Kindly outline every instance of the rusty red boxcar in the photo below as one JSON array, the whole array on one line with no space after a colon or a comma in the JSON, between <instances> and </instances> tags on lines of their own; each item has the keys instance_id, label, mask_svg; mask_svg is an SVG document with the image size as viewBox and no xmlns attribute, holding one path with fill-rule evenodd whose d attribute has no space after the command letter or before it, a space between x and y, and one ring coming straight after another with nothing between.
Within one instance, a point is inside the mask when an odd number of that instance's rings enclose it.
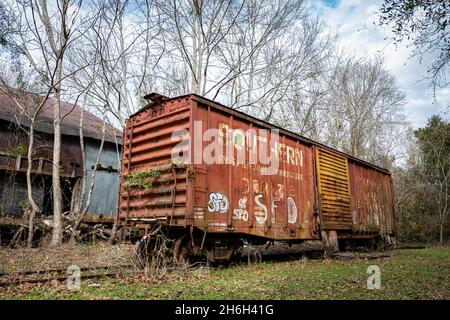
<instances>
[{"instance_id":1,"label":"rusty red boxcar","mask_svg":"<svg viewBox=\"0 0 450 320\"><path fill-rule=\"evenodd\" d=\"M194 94L169 99L154 93L146 96L150 103L127 120L124 131L119 208L119 216L129 236L143 237L148 241L161 230L174 241L175 254L179 257L206 255L210 261L228 260L239 255L244 242L261 244L270 241L301 242L307 240L322 240L328 250L339 250L338 245L350 240L390 239L394 236L395 216L391 174L386 170L220 104Z\"/></svg>"}]
</instances>

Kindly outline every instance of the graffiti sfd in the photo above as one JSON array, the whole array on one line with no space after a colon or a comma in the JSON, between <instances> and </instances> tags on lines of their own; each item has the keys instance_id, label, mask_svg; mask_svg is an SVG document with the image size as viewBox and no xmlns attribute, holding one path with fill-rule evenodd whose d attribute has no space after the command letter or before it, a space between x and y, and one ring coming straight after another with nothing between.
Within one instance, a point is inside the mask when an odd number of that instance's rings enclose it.
<instances>
[{"instance_id":1,"label":"graffiti sfd","mask_svg":"<svg viewBox=\"0 0 450 320\"><path fill-rule=\"evenodd\" d=\"M208 211L212 213L213 212L217 212L222 214L227 212L229 208L229 201L226 195L217 192L209 193Z\"/></svg>"},{"instance_id":2,"label":"graffiti sfd","mask_svg":"<svg viewBox=\"0 0 450 320\"><path fill-rule=\"evenodd\" d=\"M67 288L70 290L79 290L81 286L81 271L79 266L75 265L70 265L67 269Z\"/></svg>"},{"instance_id":3,"label":"graffiti sfd","mask_svg":"<svg viewBox=\"0 0 450 320\"><path fill-rule=\"evenodd\" d=\"M379 266L377 265L370 265L367 269L367 274L369 274L369 276L367 280L367 289L372 290L376 289L377 290L381 288L381 271Z\"/></svg>"},{"instance_id":4,"label":"graffiti sfd","mask_svg":"<svg viewBox=\"0 0 450 320\"><path fill-rule=\"evenodd\" d=\"M238 206L239 208L233 210L233 219L236 220L248 221L249 215L248 216L248 211L246 210L247 206L247 198L245 195L243 198L239 199Z\"/></svg>"},{"instance_id":5,"label":"graffiti sfd","mask_svg":"<svg viewBox=\"0 0 450 320\"><path fill-rule=\"evenodd\" d=\"M263 199L263 194L259 194L255 196L255 201L256 207L254 213L256 221L259 224L263 224L267 221L268 215L267 207L261 201L262 197Z\"/></svg>"}]
</instances>

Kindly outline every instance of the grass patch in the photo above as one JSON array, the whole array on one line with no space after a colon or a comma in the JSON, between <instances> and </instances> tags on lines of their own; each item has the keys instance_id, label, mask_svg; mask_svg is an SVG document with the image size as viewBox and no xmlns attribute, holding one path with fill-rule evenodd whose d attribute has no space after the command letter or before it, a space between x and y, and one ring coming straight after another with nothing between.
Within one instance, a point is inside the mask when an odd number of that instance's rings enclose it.
<instances>
[{"instance_id":1,"label":"grass patch","mask_svg":"<svg viewBox=\"0 0 450 320\"><path fill-rule=\"evenodd\" d=\"M57 283L41 285L23 285L18 287L0 288L0 298L7 299L450 299L450 247L418 250L405 250L393 251L391 259L341 261L333 260L302 260L285 262L267 262L257 265L242 265L202 272L192 272L187 278L173 275L162 281L142 277L110 278L83 280L81 289L77 291L69 291L63 283ZM381 288L377 290L367 290L366 285L368 276L366 268L371 265L378 265L381 269Z\"/></svg>"}]
</instances>

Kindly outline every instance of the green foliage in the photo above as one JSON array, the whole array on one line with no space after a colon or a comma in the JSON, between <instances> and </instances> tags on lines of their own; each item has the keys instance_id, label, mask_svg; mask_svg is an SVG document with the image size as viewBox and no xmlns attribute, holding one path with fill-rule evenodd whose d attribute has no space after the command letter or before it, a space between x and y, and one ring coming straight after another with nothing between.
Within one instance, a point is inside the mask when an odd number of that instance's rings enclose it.
<instances>
[{"instance_id":1,"label":"green foliage","mask_svg":"<svg viewBox=\"0 0 450 320\"><path fill-rule=\"evenodd\" d=\"M434 202L430 197L427 189L421 183L419 178L411 171L397 169L394 173L394 189L397 202L396 206L397 224L397 229L396 238L402 242L420 242L432 243L439 241L439 226L434 208Z\"/></svg>"},{"instance_id":2,"label":"green foliage","mask_svg":"<svg viewBox=\"0 0 450 320\"><path fill-rule=\"evenodd\" d=\"M442 86L449 85L444 73L450 59L450 1L446 0L435 0L431 1L415 0L385 0L380 9L380 25L387 25L393 24L392 30L395 35L394 40L398 42L412 39L415 47L415 53L421 58L426 53L435 51L439 54L430 69L433 79L433 83Z\"/></svg>"},{"instance_id":3,"label":"green foliage","mask_svg":"<svg viewBox=\"0 0 450 320\"><path fill-rule=\"evenodd\" d=\"M188 164L178 162L172 162L171 165L164 168L154 169L150 169L146 171L134 172L129 174L126 179L126 184L125 189L129 191L134 188L135 189L151 189L156 181L160 184L168 183L171 179L166 179L160 178L162 172L172 172L173 169L178 170L185 170L188 168Z\"/></svg>"},{"instance_id":4,"label":"green foliage","mask_svg":"<svg viewBox=\"0 0 450 320\"><path fill-rule=\"evenodd\" d=\"M432 242L445 239L450 235L450 222L448 218L448 210L450 183L450 122L444 120L438 116L432 116L425 127L413 131L417 142L411 149L407 168L397 168L393 175L397 205L398 227L398 239L402 241L409 241Z\"/></svg>"},{"instance_id":5,"label":"green foliage","mask_svg":"<svg viewBox=\"0 0 450 320\"><path fill-rule=\"evenodd\" d=\"M137 189L150 189L153 187L153 183L159 178L161 172L158 170L149 169L151 170L130 173L127 177L126 190L130 190L134 188ZM149 178L153 178L152 182Z\"/></svg>"},{"instance_id":6,"label":"green foliage","mask_svg":"<svg viewBox=\"0 0 450 320\"><path fill-rule=\"evenodd\" d=\"M415 137L417 138L420 150L422 165L426 175L428 176L429 181L434 183L443 178L441 175L449 172L450 166L450 121L445 121L439 116L435 115L429 119L426 127L414 131Z\"/></svg>"},{"instance_id":7,"label":"green foliage","mask_svg":"<svg viewBox=\"0 0 450 320\"><path fill-rule=\"evenodd\" d=\"M15 157L19 156L24 157L27 155L27 147L23 144L18 144L17 146L11 147L6 150L6 153L8 156Z\"/></svg>"},{"instance_id":8,"label":"green foliage","mask_svg":"<svg viewBox=\"0 0 450 320\"><path fill-rule=\"evenodd\" d=\"M30 207L30 203L28 199L23 199L20 204L21 209L24 211L25 211Z\"/></svg>"}]
</instances>

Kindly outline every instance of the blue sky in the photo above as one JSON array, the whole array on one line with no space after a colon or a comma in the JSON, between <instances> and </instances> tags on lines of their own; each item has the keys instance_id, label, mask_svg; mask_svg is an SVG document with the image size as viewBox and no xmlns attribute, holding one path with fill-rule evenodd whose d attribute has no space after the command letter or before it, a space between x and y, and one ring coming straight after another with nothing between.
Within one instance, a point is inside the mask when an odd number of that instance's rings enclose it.
<instances>
[{"instance_id":1,"label":"blue sky","mask_svg":"<svg viewBox=\"0 0 450 320\"><path fill-rule=\"evenodd\" d=\"M339 0L323 0L324 4L330 7L331 7L335 8L338 4L341 1Z\"/></svg>"},{"instance_id":2,"label":"blue sky","mask_svg":"<svg viewBox=\"0 0 450 320\"><path fill-rule=\"evenodd\" d=\"M385 39L392 35L389 28L381 28L374 24L378 18L378 10L383 2L382 0L311 0L310 5L311 14L318 14L329 26L332 31L339 34L338 43L342 50L359 57L374 57L378 55L384 58L386 67L397 79L400 87L406 95L406 102L404 108L404 112L414 128L424 126L427 120L432 114L441 113L450 105L450 88L438 89L436 93L437 101L433 98L433 93L429 86L429 81L424 79L427 75L427 67L432 61L432 57L424 57L421 64L417 58L410 57L413 48L406 44L394 45L392 41ZM449 118L448 112L447 115L440 114Z\"/></svg>"}]
</instances>

